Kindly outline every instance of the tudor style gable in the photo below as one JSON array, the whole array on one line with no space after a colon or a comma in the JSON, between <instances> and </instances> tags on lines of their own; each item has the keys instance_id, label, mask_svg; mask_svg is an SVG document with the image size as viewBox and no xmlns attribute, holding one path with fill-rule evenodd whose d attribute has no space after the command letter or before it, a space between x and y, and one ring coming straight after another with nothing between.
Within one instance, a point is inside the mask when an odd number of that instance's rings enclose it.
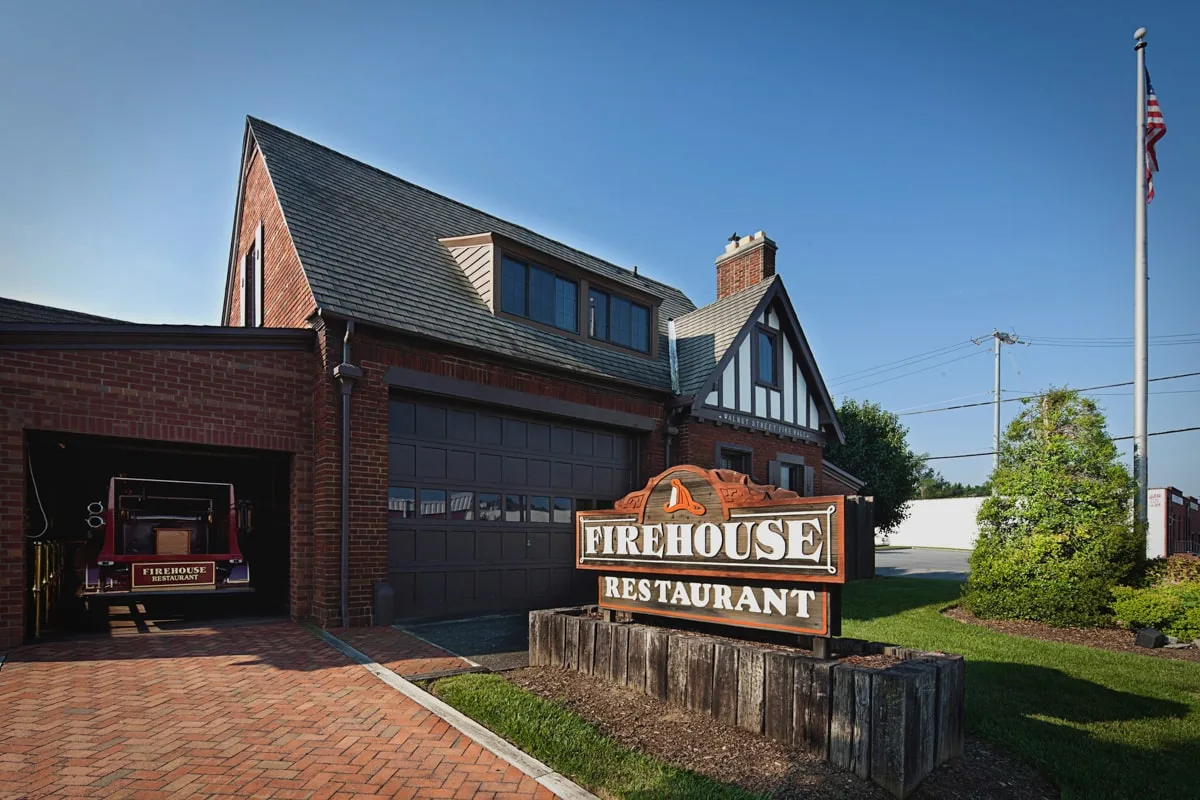
<instances>
[{"instance_id":1,"label":"tudor style gable","mask_svg":"<svg viewBox=\"0 0 1200 800\"><path fill-rule=\"evenodd\" d=\"M818 494L829 485L824 469L823 444L844 439L833 404L781 278L775 272L775 244L760 231L748 237L734 236L717 262L717 301L673 320L669 328L676 410L672 425L678 451L666 458L669 464L692 463L739 471L757 480L805 495Z\"/></svg>"},{"instance_id":2,"label":"tudor style gable","mask_svg":"<svg viewBox=\"0 0 1200 800\"><path fill-rule=\"evenodd\" d=\"M842 434L833 404L781 279L775 275L681 318L674 323L681 396L690 396L691 414L695 417L819 444L831 437L841 442Z\"/></svg>"}]
</instances>

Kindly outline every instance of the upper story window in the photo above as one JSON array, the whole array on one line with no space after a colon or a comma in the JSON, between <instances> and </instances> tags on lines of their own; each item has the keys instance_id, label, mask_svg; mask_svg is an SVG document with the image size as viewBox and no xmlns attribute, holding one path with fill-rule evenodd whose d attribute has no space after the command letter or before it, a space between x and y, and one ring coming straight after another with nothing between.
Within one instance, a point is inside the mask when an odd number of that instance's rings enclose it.
<instances>
[{"instance_id":1,"label":"upper story window","mask_svg":"<svg viewBox=\"0 0 1200 800\"><path fill-rule=\"evenodd\" d=\"M573 333L578 333L578 285L573 281L561 277L541 267L503 255L501 282L501 309L506 313L520 316Z\"/></svg>"},{"instance_id":2,"label":"upper story window","mask_svg":"<svg viewBox=\"0 0 1200 800\"><path fill-rule=\"evenodd\" d=\"M262 250L263 228L261 221L255 228L255 237L242 259L240 287L240 293L242 317L242 325L246 327L255 327L264 325L263 304L264 283Z\"/></svg>"},{"instance_id":3,"label":"upper story window","mask_svg":"<svg viewBox=\"0 0 1200 800\"><path fill-rule=\"evenodd\" d=\"M649 352L650 332L650 309L618 295L591 288L589 292L589 334L592 338L625 347L645 353Z\"/></svg>"},{"instance_id":4,"label":"upper story window","mask_svg":"<svg viewBox=\"0 0 1200 800\"><path fill-rule=\"evenodd\" d=\"M754 359L755 379L757 383L775 388L779 388L780 360L779 356L778 335L774 332L762 327L755 329L754 337L755 347Z\"/></svg>"}]
</instances>

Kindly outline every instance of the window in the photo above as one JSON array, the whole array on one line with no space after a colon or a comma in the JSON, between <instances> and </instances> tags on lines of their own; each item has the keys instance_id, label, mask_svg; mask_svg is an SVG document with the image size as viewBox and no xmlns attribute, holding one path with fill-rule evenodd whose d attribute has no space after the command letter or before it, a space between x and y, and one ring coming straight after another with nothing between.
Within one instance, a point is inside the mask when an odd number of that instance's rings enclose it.
<instances>
[{"instance_id":1,"label":"window","mask_svg":"<svg viewBox=\"0 0 1200 800\"><path fill-rule=\"evenodd\" d=\"M480 493L478 497L479 501L479 519L482 521L493 522L500 521L501 517L501 498L499 494L491 493Z\"/></svg>"},{"instance_id":2,"label":"window","mask_svg":"<svg viewBox=\"0 0 1200 800\"><path fill-rule=\"evenodd\" d=\"M246 327L257 327L263 325L263 276L262 253L263 227L261 221L256 227L254 240L243 257L242 262L240 286L240 294L242 317L242 325Z\"/></svg>"},{"instance_id":3,"label":"window","mask_svg":"<svg viewBox=\"0 0 1200 800\"><path fill-rule=\"evenodd\" d=\"M751 452L724 446L718 446L718 456L717 460L718 468L730 470L749 475L751 471Z\"/></svg>"},{"instance_id":4,"label":"window","mask_svg":"<svg viewBox=\"0 0 1200 800\"><path fill-rule=\"evenodd\" d=\"M557 524L570 524L572 521L572 503L571 498L554 497L553 516L553 522Z\"/></svg>"},{"instance_id":5,"label":"window","mask_svg":"<svg viewBox=\"0 0 1200 800\"><path fill-rule=\"evenodd\" d=\"M790 490L802 495L804 490L803 483L803 478L804 466L794 464L780 463L780 474L778 486L783 489Z\"/></svg>"},{"instance_id":6,"label":"window","mask_svg":"<svg viewBox=\"0 0 1200 800\"><path fill-rule=\"evenodd\" d=\"M650 311L648 307L633 302L626 298L592 288L589 292L589 334L592 338L643 352L649 352L650 332Z\"/></svg>"},{"instance_id":7,"label":"window","mask_svg":"<svg viewBox=\"0 0 1200 800\"><path fill-rule=\"evenodd\" d=\"M550 498L547 496L530 496L529 521L536 523L546 523L550 522Z\"/></svg>"},{"instance_id":8,"label":"window","mask_svg":"<svg viewBox=\"0 0 1200 800\"><path fill-rule=\"evenodd\" d=\"M446 490L422 489L420 493L420 518L425 519L446 519Z\"/></svg>"},{"instance_id":9,"label":"window","mask_svg":"<svg viewBox=\"0 0 1200 800\"><path fill-rule=\"evenodd\" d=\"M388 521L411 518L415 516L414 489L410 488L391 487L388 491Z\"/></svg>"},{"instance_id":10,"label":"window","mask_svg":"<svg viewBox=\"0 0 1200 800\"><path fill-rule=\"evenodd\" d=\"M755 382L777 388L779 385L779 357L776 334L766 329L759 328L755 329Z\"/></svg>"},{"instance_id":11,"label":"window","mask_svg":"<svg viewBox=\"0 0 1200 800\"><path fill-rule=\"evenodd\" d=\"M462 520L469 521L474 519L474 493L469 491L454 491L450 493L450 518L454 520Z\"/></svg>"},{"instance_id":12,"label":"window","mask_svg":"<svg viewBox=\"0 0 1200 800\"><path fill-rule=\"evenodd\" d=\"M575 282L561 277L543 268L504 255L502 259L501 292L501 307L502 311L574 333L578 331L578 287Z\"/></svg>"},{"instance_id":13,"label":"window","mask_svg":"<svg viewBox=\"0 0 1200 800\"><path fill-rule=\"evenodd\" d=\"M505 496L505 506L504 521L509 522L520 522L524 521L525 506L525 499L523 495L516 495L510 494Z\"/></svg>"},{"instance_id":14,"label":"window","mask_svg":"<svg viewBox=\"0 0 1200 800\"><path fill-rule=\"evenodd\" d=\"M576 507L578 511L589 511L596 508L595 500L581 498L576 501Z\"/></svg>"}]
</instances>

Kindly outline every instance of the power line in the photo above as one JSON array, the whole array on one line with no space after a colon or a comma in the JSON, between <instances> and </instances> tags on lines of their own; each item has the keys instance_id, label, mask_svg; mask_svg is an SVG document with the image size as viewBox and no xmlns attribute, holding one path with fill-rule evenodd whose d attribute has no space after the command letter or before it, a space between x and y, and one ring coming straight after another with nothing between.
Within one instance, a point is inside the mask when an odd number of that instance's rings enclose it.
<instances>
[{"instance_id":1,"label":"power line","mask_svg":"<svg viewBox=\"0 0 1200 800\"><path fill-rule=\"evenodd\" d=\"M925 457L923 460L927 461L952 459L987 456L994 456L994 451L986 451L975 453L961 454L942 456L933 456Z\"/></svg>"},{"instance_id":2,"label":"power line","mask_svg":"<svg viewBox=\"0 0 1200 800\"><path fill-rule=\"evenodd\" d=\"M992 405L994 401L980 402L948 406L937 408L898 413L897 416L906 416L924 414L982 406ZM1075 390L1081 393L1086 393L1096 390L1121 387L1133 385L1133 381L1122 382L1083 388ZM1200 371L1198 371L1149 379L1149 382L1172 380L1200 375ZM1046 395L1044 393L1012 398L1004 398L1000 402L1006 403L1039 398Z\"/></svg>"},{"instance_id":3,"label":"power line","mask_svg":"<svg viewBox=\"0 0 1200 800\"><path fill-rule=\"evenodd\" d=\"M952 403L957 401L979 396L992 394L992 391L981 391L942 400L923 403L900 410L896 412L898 415L906 412L924 409L929 406L937 406L943 403ZM1013 390L1003 390L1008 393L1027 394L1032 392L1021 392Z\"/></svg>"},{"instance_id":4,"label":"power line","mask_svg":"<svg viewBox=\"0 0 1200 800\"><path fill-rule=\"evenodd\" d=\"M840 383L852 382L855 377L868 377L863 373L873 373L885 372L911 365L911 364L945 355L973 344L973 340L968 340L905 358L854 371L833 377L830 381L830 385L836 385Z\"/></svg>"},{"instance_id":5,"label":"power line","mask_svg":"<svg viewBox=\"0 0 1200 800\"><path fill-rule=\"evenodd\" d=\"M1125 348L1134 346L1132 342L1113 342L1109 343L1095 342L1051 342L1043 340L1030 340L1030 344L1043 347L1102 349L1107 348ZM1149 346L1156 347L1190 345L1200 344L1200 338L1195 339L1149 342Z\"/></svg>"},{"instance_id":6,"label":"power line","mask_svg":"<svg viewBox=\"0 0 1200 800\"><path fill-rule=\"evenodd\" d=\"M1133 337L1065 337L1043 336L1030 336L1030 341L1055 341L1078 342L1133 342ZM1175 334L1159 335L1148 337L1149 341L1200 337L1200 332Z\"/></svg>"},{"instance_id":7,"label":"power line","mask_svg":"<svg viewBox=\"0 0 1200 800\"><path fill-rule=\"evenodd\" d=\"M859 391L863 389L889 382L934 369L981 354L985 354L986 351L976 350L965 355L943 361L909 372L897 375L867 384L855 386L838 392L840 394L847 394ZM875 376L864 376L864 378L870 378Z\"/></svg>"},{"instance_id":8,"label":"power line","mask_svg":"<svg viewBox=\"0 0 1200 800\"><path fill-rule=\"evenodd\" d=\"M924 457L924 461L953 459L974 457L989 456L995 455L994 451L986 451L982 452L950 455L944 456L932 456ZM1187 427L1149 433L1148 436L1157 436L1174 434L1186 432L1200 431L1200 426ZM1113 442L1134 439L1133 435L1117 437L1110 438Z\"/></svg>"},{"instance_id":9,"label":"power line","mask_svg":"<svg viewBox=\"0 0 1200 800\"><path fill-rule=\"evenodd\" d=\"M1200 426L1193 426L1150 433L1147 436L1156 436L1195 431L1200 430ZM1134 435L1129 435L1125 436L1112 438L1112 441L1119 441L1133 439Z\"/></svg>"},{"instance_id":10,"label":"power line","mask_svg":"<svg viewBox=\"0 0 1200 800\"><path fill-rule=\"evenodd\" d=\"M1189 390L1168 390L1147 393L1153 396L1163 395L1186 394L1191 394L1200 393L1200 389L1193 389ZM1128 397L1128 393L1122 392L1085 392L1092 396L1115 396Z\"/></svg>"}]
</instances>

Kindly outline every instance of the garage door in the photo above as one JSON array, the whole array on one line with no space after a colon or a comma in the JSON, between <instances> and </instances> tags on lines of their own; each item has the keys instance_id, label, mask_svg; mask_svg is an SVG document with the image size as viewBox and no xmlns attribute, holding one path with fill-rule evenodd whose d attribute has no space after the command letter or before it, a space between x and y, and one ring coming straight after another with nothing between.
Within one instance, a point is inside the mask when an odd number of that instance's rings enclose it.
<instances>
[{"instance_id":1,"label":"garage door","mask_svg":"<svg viewBox=\"0 0 1200 800\"><path fill-rule=\"evenodd\" d=\"M622 433L500 412L489 408L447 405L405 398L391 400L389 411L389 578L396 595L396 617L413 618L544 607L572 602L595 592L594 580L574 570L573 511L607 507L632 489L635 441Z\"/></svg>"}]
</instances>

